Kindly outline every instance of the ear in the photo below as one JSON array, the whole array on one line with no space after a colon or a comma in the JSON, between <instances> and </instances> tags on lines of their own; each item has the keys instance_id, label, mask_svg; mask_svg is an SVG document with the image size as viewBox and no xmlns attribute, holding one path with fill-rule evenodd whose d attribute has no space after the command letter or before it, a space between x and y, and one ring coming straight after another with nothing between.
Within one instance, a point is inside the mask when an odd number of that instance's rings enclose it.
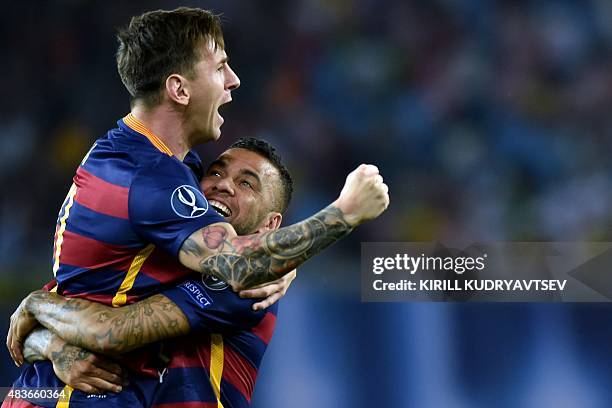
<instances>
[{"instance_id":1,"label":"ear","mask_svg":"<svg viewBox=\"0 0 612 408\"><path fill-rule=\"evenodd\" d=\"M257 233L260 233L275 230L279 228L281 224L282 220L282 214L275 212L269 212L265 217L257 231Z\"/></svg>"},{"instance_id":2,"label":"ear","mask_svg":"<svg viewBox=\"0 0 612 408\"><path fill-rule=\"evenodd\" d=\"M166 94L170 100L178 104L186 106L189 102L190 97L190 93L187 79L179 74L172 74L166 78L165 86Z\"/></svg>"}]
</instances>

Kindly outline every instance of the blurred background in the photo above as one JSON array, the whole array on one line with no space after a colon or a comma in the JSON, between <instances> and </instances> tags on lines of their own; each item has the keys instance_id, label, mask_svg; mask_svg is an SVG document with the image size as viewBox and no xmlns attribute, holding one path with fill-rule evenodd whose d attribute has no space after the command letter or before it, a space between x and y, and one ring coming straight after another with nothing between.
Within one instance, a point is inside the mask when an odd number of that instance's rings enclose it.
<instances>
[{"instance_id":1,"label":"blurred background","mask_svg":"<svg viewBox=\"0 0 612 408\"><path fill-rule=\"evenodd\" d=\"M0 98L0 304L2 334L21 298L50 279L52 240L56 217L77 165L92 143L129 111L128 96L116 72L114 30L142 11L190 4L223 13L227 50L242 85L226 109L222 140L199 149L206 163L239 136L260 136L277 146L295 177L296 192L285 222L294 223L335 200L347 173L362 162L377 163L390 188L391 206L384 215L302 267L295 282L281 304L277 329L261 369L253 407L612 407L612 307L608 304L489 304L361 303L359 289L360 241L612 241L612 114L612 2L605 0L548 1L436 0L148 1L3 1L0 17L0 75L4 97ZM4 347L0 347L0 386L9 386L18 373Z\"/></svg>"}]
</instances>

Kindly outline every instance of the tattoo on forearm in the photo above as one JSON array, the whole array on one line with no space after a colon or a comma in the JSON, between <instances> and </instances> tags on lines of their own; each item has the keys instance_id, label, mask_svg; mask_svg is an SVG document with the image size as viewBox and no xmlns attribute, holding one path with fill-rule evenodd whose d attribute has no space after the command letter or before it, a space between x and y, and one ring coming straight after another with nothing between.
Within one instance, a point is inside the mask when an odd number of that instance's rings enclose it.
<instances>
[{"instance_id":1,"label":"tattoo on forearm","mask_svg":"<svg viewBox=\"0 0 612 408\"><path fill-rule=\"evenodd\" d=\"M76 362L87 359L92 353L79 347L63 342L61 349L53 350L48 349L55 335L50 330L40 327L31 332L28 336L24 344L24 357L30 364L35 361L48 359L52 361L57 375L61 378L67 378Z\"/></svg>"},{"instance_id":2,"label":"tattoo on forearm","mask_svg":"<svg viewBox=\"0 0 612 408\"><path fill-rule=\"evenodd\" d=\"M251 287L261 283L271 281L292 270L350 232L352 228L346 221L341 211L337 207L330 206L298 224L261 234L228 239L226 230L216 225L202 230L204 246L218 253L200 261L200 272L211 274L231 284L235 289ZM190 237L185 243L188 252L196 254L189 249L196 244Z\"/></svg>"},{"instance_id":3,"label":"tattoo on forearm","mask_svg":"<svg viewBox=\"0 0 612 408\"><path fill-rule=\"evenodd\" d=\"M63 347L58 351L51 352L50 359L54 363L54 368L57 372L58 376L63 377L62 373L70 374L73 366L76 362L86 360L92 353L79 347L66 343L64 343Z\"/></svg>"},{"instance_id":4,"label":"tattoo on forearm","mask_svg":"<svg viewBox=\"0 0 612 408\"><path fill-rule=\"evenodd\" d=\"M96 352L113 355L124 353L150 343L186 334L189 332L189 322L181 310L164 295L155 295L140 302L120 308L113 308L97 303L81 299L73 298L68 299L61 296L43 291L38 291L31 294L27 306L41 324L69 343Z\"/></svg>"}]
</instances>

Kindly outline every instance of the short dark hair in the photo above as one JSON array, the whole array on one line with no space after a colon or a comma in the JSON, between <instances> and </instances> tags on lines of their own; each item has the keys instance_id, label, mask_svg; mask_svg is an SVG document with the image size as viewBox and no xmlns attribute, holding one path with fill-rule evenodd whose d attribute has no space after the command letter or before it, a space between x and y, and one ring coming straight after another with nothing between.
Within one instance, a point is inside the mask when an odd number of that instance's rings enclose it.
<instances>
[{"instance_id":1,"label":"short dark hair","mask_svg":"<svg viewBox=\"0 0 612 408\"><path fill-rule=\"evenodd\" d=\"M198 47L204 42L212 40L215 48L225 46L219 16L209 11L196 8L181 7L171 11L163 10L150 11L132 18L128 26L116 32L119 45L116 57L119 74L123 83L131 95L132 100L142 100L148 107L160 103L161 90L168 76L174 73L190 76L194 75L194 68L201 55Z\"/></svg>"},{"instance_id":2,"label":"short dark hair","mask_svg":"<svg viewBox=\"0 0 612 408\"><path fill-rule=\"evenodd\" d=\"M288 207L293 193L293 180L288 170L282 161L280 156L276 153L276 149L269 143L267 141L251 137L244 137L239 139L230 146L229 149L238 148L245 149L256 153L267 159L279 172L281 184L282 197L280 198L280 202L273 203L274 209L281 213L284 213Z\"/></svg>"}]
</instances>

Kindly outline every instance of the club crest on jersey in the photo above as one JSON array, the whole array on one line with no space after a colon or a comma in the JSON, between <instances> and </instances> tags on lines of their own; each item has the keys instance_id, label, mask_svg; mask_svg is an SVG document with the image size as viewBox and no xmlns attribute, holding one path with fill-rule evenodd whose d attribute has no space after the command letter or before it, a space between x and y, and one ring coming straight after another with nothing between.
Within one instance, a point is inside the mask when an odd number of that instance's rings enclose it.
<instances>
[{"instance_id":1,"label":"club crest on jersey","mask_svg":"<svg viewBox=\"0 0 612 408\"><path fill-rule=\"evenodd\" d=\"M179 216L183 218L196 218L205 214L208 209L208 203L201 191L190 185L183 185L176 188L172 194L171 199L171 205L174 212Z\"/></svg>"},{"instance_id":2,"label":"club crest on jersey","mask_svg":"<svg viewBox=\"0 0 612 408\"><path fill-rule=\"evenodd\" d=\"M211 275L202 275L202 282L206 288L207 288L214 291L220 291L225 289L229 287L229 284Z\"/></svg>"}]
</instances>

